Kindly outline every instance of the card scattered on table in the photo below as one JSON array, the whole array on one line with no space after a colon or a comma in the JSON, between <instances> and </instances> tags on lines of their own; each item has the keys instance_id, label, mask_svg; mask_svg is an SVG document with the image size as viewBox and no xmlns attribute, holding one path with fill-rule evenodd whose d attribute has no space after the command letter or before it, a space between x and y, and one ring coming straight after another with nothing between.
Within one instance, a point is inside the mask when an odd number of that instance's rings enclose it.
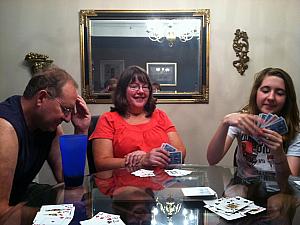
<instances>
[{"instance_id":1,"label":"card scattered on table","mask_svg":"<svg viewBox=\"0 0 300 225\"><path fill-rule=\"evenodd\" d=\"M294 181L294 183L297 183L295 184L300 185L300 181Z\"/></svg>"},{"instance_id":2,"label":"card scattered on table","mask_svg":"<svg viewBox=\"0 0 300 225\"><path fill-rule=\"evenodd\" d=\"M154 171L152 170L143 169L139 169L139 170L132 172L131 174L138 177L151 177L155 176Z\"/></svg>"},{"instance_id":3,"label":"card scattered on table","mask_svg":"<svg viewBox=\"0 0 300 225\"><path fill-rule=\"evenodd\" d=\"M175 147L167 143L162 143L161 148L169 152L170 154L170 160L171 158L170 164L182 164L182 152L177 150Z\"/></svg>"},{"instance_id":4,"label":"card scattered on table","mask_svg":"<svg viewBox=\"0 0 300 225\"><path fill-rule=\"evenodd\" d=\"M112 214L103 212L100 212L95 215L95 216L88 220L81 221L80 224L83 225L119 225L125 225L125 224L121 219L119 215Z\"/></svg>"},{"instance_id":5,"label":"card scattered on table","mask_svg":"<svg viewBox=\"0 0 300 225\"><path fill-rule=\"evenodd\" d=\"M73 218L75 210L75 207L71 204L62 204L60 205L46 205L42 206L40 210L36 215L33 221L33 225L68 225L71 221Z\"/></svg>"},{"instance_id":6,"label":"card scattered on table","mask_svg":"<svg viewBox=\"0 0 300 225\"><path fill-rule=\"evenodd\" d=\"M176 177L180 176L184 176L188 175L192 173L192 171L180 169L175 169L167 170L166 168L165 172L170 176L174 176Z\"/></svg>"},{"instance_id":7,"label":"card scattered on table","mask_svg":"<svg viewBox=\"0 0 300 225\"><path fill-rule=\"evenodd\" d=\"M265 208L256 205L251 201L247 199L237 196L236 197L228 198L221 198L214 200L204 201L205 205L204 207L218 215L227 220L232 220L240 218L246 216L248 212L248 214L256 214L265 210Z\"/></svg>"},{"instance_id":8,"label":"card scattered on table","mask_svg":"<svg viewBox=\"0 0 300 225\"><path fill-rule=\"evenodd\" d=\"M167 170L163 170L170 176L178 177L180 176L184 176L192 173L192 171L180 169L165 169ZM155 176L155 174L153 170L141 169L138 170L131 173L131 174L138 177L151 177Z\"/></svg>"},{"instance_id":9,"label":"card scattered on table","mask_svg":"<svg viewBox=\"0 0 300 225\"><path fill-rule=\"evenodd\" d=\"M183 188L181 189L184 195L184 196L191 197L212 197L217 198L217 194L214 190L209 187L186 187L188 188Z\"/></svg>"}]
</instances>

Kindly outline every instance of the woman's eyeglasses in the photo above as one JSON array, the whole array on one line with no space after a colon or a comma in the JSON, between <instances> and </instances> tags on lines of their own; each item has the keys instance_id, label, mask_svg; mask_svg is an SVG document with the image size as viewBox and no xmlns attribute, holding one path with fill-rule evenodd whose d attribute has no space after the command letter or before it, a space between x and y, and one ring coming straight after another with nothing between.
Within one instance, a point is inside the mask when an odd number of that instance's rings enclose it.
<instances>
[{"instance_id":1,"label":"woman's eyeglasses","mask_svg":"<svg viewBox=\"0 0 300 225\"><path fill-rule=\"evenodd\" d=\"M141 85L135 84L131 84L128 86L130 90L135 91L137 91L141 89L145 92L148 92L149 90L149 86L147 85Z\"/></svg>"}]
</instances>

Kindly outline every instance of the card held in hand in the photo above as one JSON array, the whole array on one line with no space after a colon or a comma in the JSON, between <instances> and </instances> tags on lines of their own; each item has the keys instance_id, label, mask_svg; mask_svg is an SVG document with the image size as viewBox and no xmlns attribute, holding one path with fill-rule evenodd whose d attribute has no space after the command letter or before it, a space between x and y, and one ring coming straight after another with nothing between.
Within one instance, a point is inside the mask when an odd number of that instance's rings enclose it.
<instances>
[{"instance_id":1,"label":"card held in hand","mask_svg":"<svg viewBox=\"0 0 300 225\"><path fill-rule=\"evenodd\" d=\"M175 152L178 150L176 148L171 145L167 143L163 143L161 146L161 148L169 152Z\"/></svg>"},{"instance_id":2,"label":"card held in hand","mask_svg":"<svg viewBox=\"0 0 300 225\"><path fill-rule=\"evenodd\" d=\"M170 160L171 158L170 164L182 164L182 153L179 151L175 152L170 152Z\"/></svg>"},{"instance_id":3,"label":"card held in hand","mask_svg":"<svg viewBox=\"0 0 300 225\"><path fill-rule=\"evenodd\" d=\"M170 144L167 143L163 143L161 146L161 148L169 152L171 161L170 162L169 164L182 164L182 152L177 150L175 147Z\"/></svg>"},{"instance_id":4,"label":"card held in hand","mask_svg":"<svg viewBox=\"0 0 300 225\"><path fill-rule=\"evenodd\" d=\"M271 130L272 130L282 135L287 133L288 131L288 129L285 119L281 117L279 117L279 119L272 123L267 125L267 126L264 127Z\"/></svg>"}]
</instances>

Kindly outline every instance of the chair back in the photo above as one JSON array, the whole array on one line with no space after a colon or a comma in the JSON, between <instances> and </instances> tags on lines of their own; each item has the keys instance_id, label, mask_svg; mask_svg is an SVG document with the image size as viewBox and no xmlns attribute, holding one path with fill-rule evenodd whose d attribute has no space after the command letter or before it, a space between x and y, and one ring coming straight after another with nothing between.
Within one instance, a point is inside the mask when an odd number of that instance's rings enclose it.
<instances>
[{"instance_id":1,"label":"chair back","mask_svg":"<svg viewBox=\"0 0 300 225\"><path fill-rule=\"evenodd\" d=\"M87 149L87 158L88 162L89 172L91 174L96 172L96 168L95 167L93 154L92 147L92 141L88 140ZM92 134L96 126L97 122L99 118L99 115L95 116L92 116L88 132L88 138Z\"/></svg>"},{"instance_id":2,"label":"chair back","mask_svg":"<svg viewBox=\"0 0 300 225\"><path fill-rule=\"evenodd\" d=\"M235 149L234 153L233 166L236 167L237 167L237 156L238 148L238 144Z\"/></svg>"}]
</instances>

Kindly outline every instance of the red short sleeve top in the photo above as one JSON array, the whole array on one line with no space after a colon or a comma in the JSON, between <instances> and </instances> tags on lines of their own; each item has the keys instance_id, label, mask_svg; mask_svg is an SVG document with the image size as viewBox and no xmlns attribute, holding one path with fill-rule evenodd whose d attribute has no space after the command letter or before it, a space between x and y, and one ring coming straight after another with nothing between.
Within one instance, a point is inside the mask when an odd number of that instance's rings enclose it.
<instances>
[{"instance_id":1,"label":"red short sleeve top","mask_svg":"<svg viewBox=\"0 0 300 225\"><path fill-rule=\"evenodd\" d=\"M110 139L113 141L114 157L123 157L129 153L137 150L141 150L147 152L151 151L154 148L160 147L162 143L169 142L168 135L169 132L176 131L176 128L166 114L166 113L159 109L155 109L153 113L149 122L141 124L136 125L128 124L125 119L116 112L108 112L103 114L100 118L98 122L94 131L90 137L90 140L99 138Z\"/></svg>"}]
</instances>

